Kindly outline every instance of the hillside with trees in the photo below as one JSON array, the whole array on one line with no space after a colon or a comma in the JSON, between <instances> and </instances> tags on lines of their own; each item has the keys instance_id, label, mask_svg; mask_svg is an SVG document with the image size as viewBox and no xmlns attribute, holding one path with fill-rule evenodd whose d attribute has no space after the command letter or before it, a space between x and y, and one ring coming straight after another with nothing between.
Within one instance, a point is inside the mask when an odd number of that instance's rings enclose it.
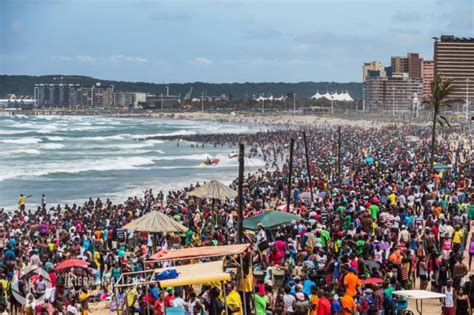
<instances>
[{"instance_id":1,"label":"hillside with trees","mask_svg":"<svg viewBox=\"0 0 474 315\"><path fill-rule=\"evenodd\" d=\"M339 91L337 92L346 91L356 100L362 100L362 83L356 82L341 83L333 82L303 82L293 83L275 82L251 83L247 82L243 83L208 83L202 82L161 84L145 82L131 82L103 80L85 76L63 75L56 75L35 76L19 75L0 75L0 97L4 97L8 94L15 94L19 96L32 96L34 84L41 83L57 83L91 85L99 82L103 85L114 85L116 91L121 91L144 92L157 95L165 92L166 86L169 87L170 94L185 96L193 87L193 92L191 96L199 98L204 91L208 96L227 95L234 100L251 98L255 95L257 97L261 94L268 96L272 94L275 97L296 93L297 98L309 98L318 91L321 93Z\"/></svg>"}]
</instances>

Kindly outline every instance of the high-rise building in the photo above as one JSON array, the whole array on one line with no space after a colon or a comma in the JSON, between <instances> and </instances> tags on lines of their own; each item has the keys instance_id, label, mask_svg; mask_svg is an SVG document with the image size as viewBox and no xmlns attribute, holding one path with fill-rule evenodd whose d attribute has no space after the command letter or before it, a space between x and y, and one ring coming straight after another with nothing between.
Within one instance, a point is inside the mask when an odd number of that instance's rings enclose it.
<instances>
[{"instance_id":1,"label":"high-rise building","mask_svg":"<svg viewBox=\"0 0 474 315\"><path fill-rule=\"evenodd\" d=\"M398 74L407 73L409 77L414 78L422 78L421 71L422 58L420 58L418 53L407 53L407 57L403 57L397 56L391 57L391 65L393 74Z\"/></svg>"},{"instance_id":2,"label":"high-rise building","mask_svg":"<svg viewBox=\"0 0 474 315\"><path fill-rule=\"evenodd\" d=\"M385 72L385 68L381 62L379 61L373 61L368 63L364 63L363 68L363 82L366 82L367 79L371 77L382 77L386 76Z\"/></svg>"},{"instance_id":3,"label":"high-rise building","mask_svg":"<svg viewBox=\"0 0 474 315\"><path fill-rule=\"evenodd\" d=\"M136 108L141 103L145 103L146 101L146 93L133 92L129 92L117 91L118 92L114 92L114 106L117 107L128 107L132 106Z\"/></svg>"},{"instance_id":4,"label":"high-rise building","mask_svg":"<svg viewBox=\"0 0 474 315\"><path fill-rule=\"evenodd\" d=\"M114 86L102 86L98 84L91 86L83 86L76 84L60 84L35 84L34 89L34 97L36 101L35 106L40 107L82 108L91 108L95 107L100 108L109 108L113 106L114 97L113 96Z\"/></svg>"},{"instance_id":5,"label":"high-rise building","mask_svg":"<svg viewBox=\"0 0 474 315\"><path fill-rule=\"evenodd\" d=\"M404 76L400 77L394 77L387 79L384 83L384 104L386 110L391 110L395 112L402 111L407 111L412 110L413 100L415 97L420 98L423 93L423 83L421 78L414 78Z\"/></svg>"},{"instance_id":6,"label":"high-rise building","mask_svg":"<svg viewBox=\"0 0 474 315\"><path fill-rule=\"evenodd\" d=\"M36 100L35 106L46 107L70 107L72 103L71 97L75 86L74 84L35 84L34 89L34 97Z\"/></svg>"},{"instance_id":7,"label":"high-rise building","mask_svg":"<svg viewBox=\"0 0 474 315\"><path fill-rule=\"evenodd\" d=\"M384 105L384 85L388 77L373 77L368 79L364 84L364 97L365 109L374 110L383 109Z\"/></svg>"},{"instance_id":8,"label":"high-rise building","mask_svg":"<svg viewBox=\"0 0 474 315\"><path fill-rule=\"evenodd\" d=\"M410 78L406 75L402 75L398 76L369 78L365 84L365 93L364 97L366 104L366 108L372 110L384 110L396 112L411 110L414 97L420 98L423 92L423 84L421 78Z\"/></svg>"},{"instance_id":9,"label":"high-rise building","mask_svg":"<svg viewBox=\"0 0 474 315\"><path fill-rule=\"evenodd\" d=\"M472 93L469 94L469 88L474 88L474 38L467 38L455 37L451 35L442 35L441 37L436 39L434 43L434 75L439 74L444 77L451 78L454 86L453 92L451 95L452 99L468 100L468 104L472 103Z\"/></svg>"},{"instance_id":10,"label":"high-rise building","mask_svg":"<svg viewBox=\"0 0 474 315\"><path fill-rule=\"evenodd\" d=\"M98 108L103 108L108 109L112 107L113 107L114 97L114 87L113 85L109 86L103 86L99 83L96 83L96 85L92 87L93 91L94 98L94 102L92 106Z\"/></svg>"},{"instance_id":11,"label":"high-rise building","mask_svg":"<svg viewBox=\"0 0 474 315\"><path fill-rule=\"evenodd\" d=\"M422 69L423 89L423 97L429 97L431 94L431 82L433 81L434 77L434 61L432 60L423 60L422 65Z\"/></svg>"}]
</instances>

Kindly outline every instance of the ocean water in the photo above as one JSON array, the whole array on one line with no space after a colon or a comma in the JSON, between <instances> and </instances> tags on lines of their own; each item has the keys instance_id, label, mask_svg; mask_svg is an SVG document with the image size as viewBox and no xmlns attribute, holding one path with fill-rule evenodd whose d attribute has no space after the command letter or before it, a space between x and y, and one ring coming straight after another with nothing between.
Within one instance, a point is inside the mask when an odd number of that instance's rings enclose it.
<instances>
[{"instance_id":1,"label":"ocean water","mask_svg":"<svg viewBox=\"0 0 474 315\"><path fill-rule=\"evenodd\" d=\"M238 176L238 162L236 158L229 158L227 153L234 152L239 148L193 145L183 141L177 146L176 141L136 141L137 138L155 135L169 135L211 133L252 132L256 127L233 124L136 118L89 117L83 116L0 116L0 207L9 210L15 208L20 193L33 196L28 199L28 207L32 208L40 203L42 194L46 195L47 205L83 202L90 197L110 198L115 202L125 201L128 196L141 196L145 189L151 188L156 192L178 189L193 183L215 178L228 183ZM246 171L264 166L263 161L256 159L245 159ZM218 166L207 167L200 164L208 157L215 157L221 160Z\"/></svg>"}]
</instances>

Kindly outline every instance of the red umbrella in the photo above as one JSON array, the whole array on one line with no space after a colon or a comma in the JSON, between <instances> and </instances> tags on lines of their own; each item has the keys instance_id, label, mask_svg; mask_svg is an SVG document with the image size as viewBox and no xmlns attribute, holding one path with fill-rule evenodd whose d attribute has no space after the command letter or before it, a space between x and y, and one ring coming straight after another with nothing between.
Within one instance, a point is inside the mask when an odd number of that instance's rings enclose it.
<instances>
[{"instance_id":1,"label":"red umbrella","mask_svg":"<svg viewBox=\"0 0 474 315\"><path fill-rule=\"evenodd\" d=\"M379 284L383 282L383 279L377 278L368 278L370 279L365 279L360 282L364 285L366 285Z\"/></svg>"},{"instance_id":2,"label":"red umbrella","mask_svg":"<svg viewBox=\"0 0 474 315\"><path fill-rule=\"evenodd\" d=\"M77 267L87 268L89 264L88 262L83 260L77 259L71 259L63 261L56 265L55 270L59 270L66 269L70 268Z\"/></svg>"}]
</instances>

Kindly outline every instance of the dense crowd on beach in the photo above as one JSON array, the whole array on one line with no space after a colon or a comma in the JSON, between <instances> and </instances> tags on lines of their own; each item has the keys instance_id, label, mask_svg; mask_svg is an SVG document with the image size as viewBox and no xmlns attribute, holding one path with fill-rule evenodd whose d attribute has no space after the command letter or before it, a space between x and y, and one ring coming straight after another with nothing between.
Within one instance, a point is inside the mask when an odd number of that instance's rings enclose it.
<instances>
[{"instance_id":1,"label":"dense crowd on beach","mask_svg":"<svg viewBox=\"0 0 474 315\"><path fill-rule=\"evenodd\" d=\"M164 314L166 308L181 309L184 314L281 314L296 315L365 314L404 314L409 301L393 291L417 288L446 294L440 303L444 314L468 314L474 304L474 278L469 277L474 249L474 240L470 241L470 221L474 216L474 198L472 185L474 156L472 139L447 132L439 136L435 167L431 168L429 132L426 128L393 125L381 128L342 127L340 151L338 156L338 133L335 127L302 127L265 131L254 134L223 134L176 136L164 140L236 147L240 142L246 145L246 157L260 157L267 165L257 172L245 175L243 191L243 216L247 218L278 208L286 209L286 196L290 194L290 211L301 218L276 226L258 225L255 231L245 234L245 241L252 245L244 255L242 270L224 288L212 285L160 289L158 285L141 286L139 279L127 289L113 290L113 285L125 273L161 267L161 263L150 261L149 257L157 251L189 247L237 244L238 204L236 199L211 201L187 196L199 183L178 191L156 192L151 189L120 204L98 198L90 199L82 205L49 205L46 196L36 209L32 209L26 196L20 195L17 209L2 209L0 232L3 247L0 270L0 309L11 314L88 314L95 302L106 301L112 313L118 309L130 314ZM162 211L188 228L187 233L151 235L123 229L124 225L153 210ZM90 268L57 269L58 263L75 258L87 261ZM288 192L290 138L295 140L291 188ZM303 130L307 138L311 182L308 175ZM34 273L35 268L44 270L46 274ZM26 268L34 271L30 274L21 273ZM237 180L229 186L237 190ZM307 198L310 189L315 198ZM467 264L463 256L470 256Z\"/></svg>"}]
</instances>

